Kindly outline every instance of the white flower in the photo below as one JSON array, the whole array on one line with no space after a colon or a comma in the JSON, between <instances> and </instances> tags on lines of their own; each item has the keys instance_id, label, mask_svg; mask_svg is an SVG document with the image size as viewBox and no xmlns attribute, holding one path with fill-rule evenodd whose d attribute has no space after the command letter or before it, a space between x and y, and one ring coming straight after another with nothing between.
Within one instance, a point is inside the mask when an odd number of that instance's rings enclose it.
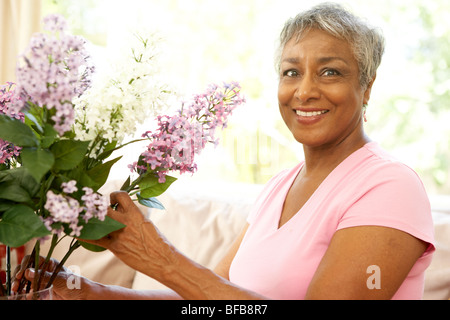
<instances>
[{"instance_id":1,"label":"white flower","mask_svg":"<svg viewBox=\"0 0 450 320\"><path fill-rule=\"evenodd\" d=\"M147 119L155 115L168 105L166 103L172 91L160 78L158 69L156 36L152 35L147 38L137 37L137 43L129 49L128 54L110 62L110 68L103 74L97 75L90 89L86 91L83 95L74 101L76 112L76 125L74 126L76 137L81 140L93 140L98 136L102 139L110 141L115 140L120 144L126 136L133 135L138 125L143 123ZM93 147L94 151L98 151L99 145Z\"/></svg>"}]
</instances>

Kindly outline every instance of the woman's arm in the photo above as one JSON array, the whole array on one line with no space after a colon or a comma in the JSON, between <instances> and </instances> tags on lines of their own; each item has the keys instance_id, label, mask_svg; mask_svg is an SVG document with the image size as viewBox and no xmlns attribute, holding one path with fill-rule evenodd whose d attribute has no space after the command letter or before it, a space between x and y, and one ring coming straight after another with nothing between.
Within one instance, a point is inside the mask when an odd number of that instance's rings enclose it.
<instances>
[{"instance_id":1,"label":"woman's arm","mask_svg":"<svg viewBox=\"0 0 450 320\"><path fill-rule=\"evenodd\" d=\"M53 283L54 300L145 300L177 300L182 298L171 290L135 290L113 285L104 285L75 274L64 268L58 274ZM20 280L25 276L28 281L33 281L35 274L34 268L26 269L28 256L23 259L25 262L18 266L14 274L14 281L12 287L13 292L18 290ZM59 262L52 258L43 276L42 284L44 287L49 280ZM75 279L79 286L68 286L68 283L73 284Z\"/></svg>"},{"instance_id":2,"label":"woman's arm","mask_svg":"<svg viewBox=\"0 0 450 320\"><path fill-rule=\"evenodd\" d=\"M126 192L116 192L111 194L111 203L118 204L116 210L109 209L108 216L126 225L124 229L111 233L109 236L96 241L88 241L94 244L107 248L130 267L156 280L170 288L184 299L262 299L262 296L234 285L228 279L228 270L233 257L239 246L240 240L234 244L230 254L224 259L218 269L223 277L191 260L176 249L158 230L151 221L146 220L139 209Z\"/></svg>"},{"instance_id":3,"label":"woman's arm","mask_svg":"<svg viewBox=\"0 0 450 320\"><path fill-rule=\"evenodd\" d=\"M182 256L180 262L180 267L176 268L174 272L169 274L165 283L184 297L190 299L231 299L235 300L244 299L265 299L265 297L245 289L236 286L229 281L229 272L230 266L238 250L248 228L248 223L241 233L231 246L228 252L215 268L214 272L197 264L186 257Z\"/></svg>"},{"instance_id":4,"label":"woman's arm","mask_svg":"<svg viewBox=\"0 0 450 320\"><path fill-rule=\"evenodd\" d=\"M84 299L87 300L181 300L182 298L175 292L169 289L165 290L136 290L114 285L105 285L97 283L90 281L91 282L89 286L84 288Z\"/></svg>"},{"instance_id":5,"label":"woman's arm","mask_svg":"<svg viewBox=\"0 0 450 320\"><path fill-rule=\"evenodd\" d=\"M89 288L86 292L87 297L86 298L90 300L101 299L131 299L136 300L140 299L155 300L171 300L182 299L181 296L174 291L169 289L165 290L145 290L139 291L116 286L106 286L90 281ZM229 250L222 260L218 264L214 270L214 273L218 276L226 280L229 280L229 268L237 252L248 227L248 223L241 233L231 246ZM235 297L231 298L235 300Z\"/></svg>"},{"instance_id":6,"label":"woman's arm","mask_svg":"<svg viewBox=\"0 0 450 320\"><path fill-rule=\"evenodd\" d=\"M391 299L401 285L418 258L423 254L428 244L405 232L393 228L373 226L359 226L339 230L335 233L325 254L321 261L315 274L309 286L306 299ZM379 288L373 288L367 284L373 270L377 272ZM372 266L376 268L368 272L368 268Z\"/></svg>"}]
</instances>

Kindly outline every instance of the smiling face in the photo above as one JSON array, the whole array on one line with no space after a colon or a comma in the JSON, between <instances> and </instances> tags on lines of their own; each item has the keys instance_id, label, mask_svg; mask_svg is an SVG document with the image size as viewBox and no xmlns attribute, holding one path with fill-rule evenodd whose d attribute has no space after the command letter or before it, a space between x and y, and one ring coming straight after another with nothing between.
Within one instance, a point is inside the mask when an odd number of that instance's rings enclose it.
<instances>
[{"instance_id":1,"label":"smiling face","mask_svg":"<svg viewBox=\"0 0 450 320\"><path fill-rule=\"evenodd\" d=\"M362 124L363 104L367 104L370 96L371 83L367 89L361 87L359 79L359 68L351 47L347 41L336 38L321 30L312 29L308 32L298 41L291 39L285 46L281 58L279 87L278 92L279 107L283 119L297 141L306 146L316 147L339 144L347 140L356 143L360 143L365 139Z\"/></svg>"}]
</instances>

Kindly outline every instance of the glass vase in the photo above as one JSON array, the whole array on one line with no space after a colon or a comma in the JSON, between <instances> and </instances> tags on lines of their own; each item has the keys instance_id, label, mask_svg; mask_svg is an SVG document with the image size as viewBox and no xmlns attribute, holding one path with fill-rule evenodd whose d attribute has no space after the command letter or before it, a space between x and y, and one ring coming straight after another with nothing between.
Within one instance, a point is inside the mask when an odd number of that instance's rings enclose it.
<instances>
[{"instance_id":1,"label":"glass vase","mask_svg":"<svg viewBox=\"0 0 450 320\"><path fill-rule=\"evenodd\" d=\"M29 293L17 294L9 296L4 296L0 297L0 300L53 300L53 286L50 287L36 292L30 291Z\"/></svg>"}]
</instances>

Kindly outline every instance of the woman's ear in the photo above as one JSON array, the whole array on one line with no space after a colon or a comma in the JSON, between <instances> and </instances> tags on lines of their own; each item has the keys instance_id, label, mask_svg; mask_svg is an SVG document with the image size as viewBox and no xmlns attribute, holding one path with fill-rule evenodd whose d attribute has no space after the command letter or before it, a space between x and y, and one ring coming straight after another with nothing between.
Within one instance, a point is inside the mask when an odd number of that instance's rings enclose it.
<instances>
[{"instance_id":1,"label":"woman's ear","mask_svg":"<svg viewBox=\"0 0 450 320\"><path fill-rule=\"evenodd\" d=\"M363 104L367 105L369 103L371 92L372 87L374 82L376 78L376 73L375 75L372 79L367 86L366 91L365 89L364 95Z\"/></svg>"}]
</instances>

